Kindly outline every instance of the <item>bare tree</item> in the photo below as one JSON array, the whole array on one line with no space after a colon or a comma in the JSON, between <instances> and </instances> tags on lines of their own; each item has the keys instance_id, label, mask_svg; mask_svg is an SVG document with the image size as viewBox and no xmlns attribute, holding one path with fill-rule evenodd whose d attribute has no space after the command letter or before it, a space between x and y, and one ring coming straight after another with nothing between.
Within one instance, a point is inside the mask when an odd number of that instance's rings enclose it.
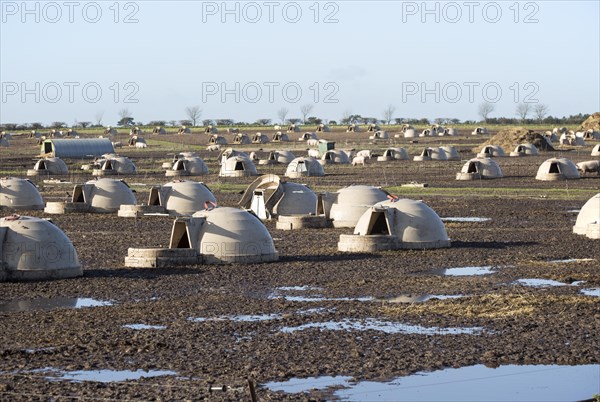
<instances>
[{"instance_id":1,"label":"bare tree","mask_svg":"<svg viewBox=\"0 0 600 402\"><path fill-rule=\"evenodd\" d=\"M202 112L202 111L199 106L193 106L189 107L186 107L185 111L187 116L192 123L192 126L196 126L196 122L200 119Z\"/></svg>"},{"instance_id":2,"label":"bare tree","mask_svg":"<svg viewBox=\"0 0 600 402\"><path fill-rule=\"evenodd\" d=\"M104 115L104 111L99 111L101 112L97 112L94 117L95 117L95 121L97 126L101 126L102 124L102 120Z\"/></svg>"},{"instance_id":3,"label":"bare tree","mask_svg":"<svg viewBox=\"0 0 600 402\"><path fill-rule=\"evenodd\" d=\"M118 113L121 120L122 119L123 119L131 117L131 113L128 108L122 108L124 109L120 109Z\"/></svg>"},{"instance_id":4,"label":"bare tree","mask_svg":"<svg viewBox=\"0 0 600 402\"><path fill-rule=\"evenodd\" d=\"M543 120L546 116L549 110L548 106L544 104L537 104L534 108L534 112L540 124Z\"/></svg>"},{"instance_id":5,"label":"bare tree","mask_svg":"<svg viewBox=\"0 0 600 402\"><path fill-rule=\"evenodd\" d=\"M315 105L309 104L305 104L301 106L301 112L303 116L303 124L306 124L306 120L309 113L310 114L313 109L313 106Z\"/></svg>"},{"instance_id":6,"label":"bare tree","mask_svg":"<svg viewBox=\"0 0 600 402\"><path fill-rule=\"evenodd\" d=\"M516 109L515 114L520 117L521 121L524 122L527 117L527 116L531 110L531 105L528 103L521 103L517 105Z\"/></svg>"},{"instance_id":7,"label":"bare tree","mask_svg":"<svg viewBox=\"0 0 600 402\"><path fill-rule=\"evenodd\" d=\"M283 107L277 111L277 115L281 121L282 124L285 124L286 117L289 111L287 108Z\"/></svg>"},{"instance_id":8,"label":"bare tree","mask_svg":"<svg viewBox=\"0 0 600 402\"><path fill-rule=\"evenodd\" d=\"M352 113L350 110L345 110L343 113L341 122L344 124L348 124L352 123L351 119Z\"/></svg>"},{"instance_id":9,"label":"bare tree","mask_svg":"<svg viewBox=\"0 0 600 402\"><path fill-rule=\"evenodd\" d=\"M389 125L392 119L396 109L395 106L394 106L390 104L385 108L383 112L384 120L385 121L387 125Z\"/></svg>"},{"instance_id":10,"label":"bare tree","mask_svg":"<svg viewBox=\"0 0 600 402\"><path fill-rule=\"evenodd\" d=\"M483 102L485 103L480 104L478 108L478 112L481 118L487 123L488 118L491 113L495 110L495 105L491 103L487 102Z\"/></svg>"}]
</instances>

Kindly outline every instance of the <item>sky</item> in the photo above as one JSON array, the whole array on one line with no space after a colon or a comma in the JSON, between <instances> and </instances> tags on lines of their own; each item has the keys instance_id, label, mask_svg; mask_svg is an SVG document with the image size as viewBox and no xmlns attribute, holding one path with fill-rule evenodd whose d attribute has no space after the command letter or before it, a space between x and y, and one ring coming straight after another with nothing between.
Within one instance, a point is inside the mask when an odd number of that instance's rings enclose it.
<instances>
[{"instance_id":1,"label":"sky","mask_svg":"<svg viewBox=\"0 0 600 402\"><path fill-rule=\"evenodd\" d=\"M463 120L479 120L478 106L485 101L496 105L490 116L514 117L518 103L545 104L553 117L600 111L600 1L274 1L28 1L0 1L0 123L65 122L69 125L84 121L114 126L119 119L119 110L127 109L137 122L186 119L185 107L200 106L203 119L232 119L251 123L264 117L279 122L278 110L288 109L287 117L301 118L301 105L314 105L310 115L337 122L347 113L383 119L383 112L390 104L397 118L457 118Z\"/></svg>"}]
</instances>

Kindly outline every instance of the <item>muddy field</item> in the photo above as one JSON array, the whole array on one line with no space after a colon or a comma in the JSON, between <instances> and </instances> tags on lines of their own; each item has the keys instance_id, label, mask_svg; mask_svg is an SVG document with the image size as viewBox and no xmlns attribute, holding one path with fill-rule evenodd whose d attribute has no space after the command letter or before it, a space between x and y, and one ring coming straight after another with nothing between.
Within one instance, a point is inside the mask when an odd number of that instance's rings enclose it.
<instances>
[{"instance_id":1,"label":"muddy field","mask_svg":"<svg viewBox=\"0 0 600 402\"><path fill-rule=\"evenodd\" d=\"M354 382L368 380L385 381L419 372L483 364L488 367L511 365L598 365L600 306L600 243L572 233L577 212L586 201L600 190L600 176L589 174L575 181L544 182L533 179L540 163L558 154L577 162L593 159L589 152L595 143L532 157L497 159L506 177L489 181L454 181L455 175L485 137L418 138L418 144L402 138L370 143L366 133L324 133L322 137L337 141L336 147L381 150L393 144L406 147L412 156L428 145L455 145L463 161L433 162L372 162L363 167L326 165L326 177L295 180L310 185L315 191L334 190L354 183L383 186L395 195L423 200L442 217L490 218L468 222L445 221L453 246L448 249L351 254L337 252L339 235L352 233L352 229L276 230L274 221L266 223L281 257L279 262L263 264L204 265L163 269L130 269L123 263L129 247L168 246L173 217L119 218L115 215L88 214L52 215L52 220L72 239L84 269L83 278L45 282L0 283L0 355L0 400L250 400L249 378L256 387L257 400L331 400L339 397L334 388L311 389L299 394L276 391L265 385L271 381L328 376L347 376ZM119 154L131 157L141 173L125 179L137 193L139 202L147 201L148 186L169 182L160 166L178 151L195 149L209 165L210 175L192 178L207 183L222 206L235 206L252 178L218 178L217 153L204 150L206 135L149 136L149 149L117 148ZM0 148L0 174L24 177L38 151L35 140L15 137L10 148ZM73 184L49 183L35 177L46 201L67 200ZM81 371L141 372L143 378L109 381L98 372L92 381L81 380ZM62 179L77 184L93 178L77 168L86 161L69 161L70 175ZM265 144L261 149L292 149L298 157L305 154L306 145L297 142L286 144ZM286 166L258 167L259 172L283 175ZM399 187L409 182L428 183L426 188ZM472 267L463 276L450 268ZM39 210L26 215L50 217ZM234 148L256 150L256 144ZM227 391L209 389L226 386Z\"/></svg>"}]
</instances>

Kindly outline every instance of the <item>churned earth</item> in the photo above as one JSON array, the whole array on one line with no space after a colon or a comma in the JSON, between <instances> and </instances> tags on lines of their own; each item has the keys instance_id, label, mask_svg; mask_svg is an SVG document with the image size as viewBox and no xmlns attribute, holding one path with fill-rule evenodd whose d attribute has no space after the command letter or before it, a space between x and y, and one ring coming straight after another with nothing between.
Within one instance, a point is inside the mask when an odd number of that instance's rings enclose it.
<instances>
[{"instance_id":1,"label":"churned earth","mask_svg":"<svg viewBox=\"0 0 600 402\"><path fill-rule=\"evenodd\" d=\"M543 182L533 179L540 163L556 154L566 156L577 162L590 159L590 147L546 153L536 157L498 159L506 177L501 180L458 182L453 179L482 138L419 138L417 145L401 138L374 144L365 139L366 133L324 133L323 137L336 139L338 148L381 149L394 143L409 148L412 156L424 145L456 145L463 161L437 162L372 162L364 166L326 166L327 177L299 179L317 191L332 191L351 184L382 185L394 195L423 200L443 218L487 218L444 220L453 247L434 250L408 250L361 254L337 252L339 235L352 233L352 229L276 230L274 222L266 222L280 256L279 262L260 264L203 265L157 269L135 269L123 267L128 247L168 247L173 218L157 216L130 219L98 214L49 215L29 210L26 215L49 217L72 239L84 270L83 278L37 282L0 284L0 400L251 400L250 379L259 400L336 400L335 387L305 390L302 394L276 391L265 385L273 381L343 375L354 381L383 381L424 371L481 364L490 367L509 365L598 365L600 306L600 242L571 233L579 208L600 189L600 176L590 175L575 181ZM212 170L208 176L190 178L206 182L222 206L235 206L252 178L224 179L217 176L216 154L200 149L207 136L167 136L151 141L148 150L117 149L120 154L132 157L141 173L124 179L136 190L139 202L147 201L149 186L168 182L159 166L177 151L196 148ZM15 138L9 151L2 149L0 173L23 177L36 152L33 139ZM69 184L44 182L44 178L34 178L46 200L67 200L73 184L91 179L91 175L76 170L82 161L70 161ZM259 172L283 175L285 166L259 167ZM399 187L409 182L428 183L428 187ZM293 151L302 156L306 147L295 142Z\"/></svg>"}]
</instances>

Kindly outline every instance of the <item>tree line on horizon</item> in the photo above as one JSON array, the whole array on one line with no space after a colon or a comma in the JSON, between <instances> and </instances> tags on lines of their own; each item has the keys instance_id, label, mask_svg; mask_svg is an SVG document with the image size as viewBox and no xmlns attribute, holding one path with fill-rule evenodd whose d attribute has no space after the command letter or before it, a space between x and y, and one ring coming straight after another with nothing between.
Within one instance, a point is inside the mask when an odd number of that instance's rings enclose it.
<instances>
[{"instance_id":1,"label":"tree line on horizon","mask_svg":"<svg viewBox=\"0 0 600 402\"><path fill-rule=\"evenodd\" d=\"M312 105L305 105L301 107L302 118L288 118L288 108L282 108L277 111L280 124L291 124L318 125L324 123L331 125L368 124L395 124L428 125L432 124L449 125L468 124L514 125L518 124L529 125L533 124L566 125L580 124L591 115L579 113L579 114L560 117L547 115L548 107L542 104L532 106L528 104L518 104L515 113L519 117L489 117L490 113L494 111L494 104L484 103L479 106L480 121L470 120L461 121L457 118L436 118L432 120L424 118L392 117L397 109L392 105L388 105L383 112L383 118L367 117L345 111L340 121L322 119L315 116L309 116L313 109ZM136 121L128 109L120 109L119 118L116 122L116 126L122 127L143 126L151 126L174 127L179 126L198 127L200 122L203 126L268 126L276 123L271 118L258 119L254 122L235 121L234 119L208 119L200 120L203 111L196 105L185 109L187 119L177 120L153 120L146 123ZM24 130L57 129L70 127L64 122L56 121L49 124L38 122L20 124L10 123L0 123L0 131ZM71 128L93 128L106 127L103 123L103 112L98 112L95 117L95 122L84 121L80 122L76 121ZM532 111L535 117L527 118Z\"/></svg>"}]
</instances>

